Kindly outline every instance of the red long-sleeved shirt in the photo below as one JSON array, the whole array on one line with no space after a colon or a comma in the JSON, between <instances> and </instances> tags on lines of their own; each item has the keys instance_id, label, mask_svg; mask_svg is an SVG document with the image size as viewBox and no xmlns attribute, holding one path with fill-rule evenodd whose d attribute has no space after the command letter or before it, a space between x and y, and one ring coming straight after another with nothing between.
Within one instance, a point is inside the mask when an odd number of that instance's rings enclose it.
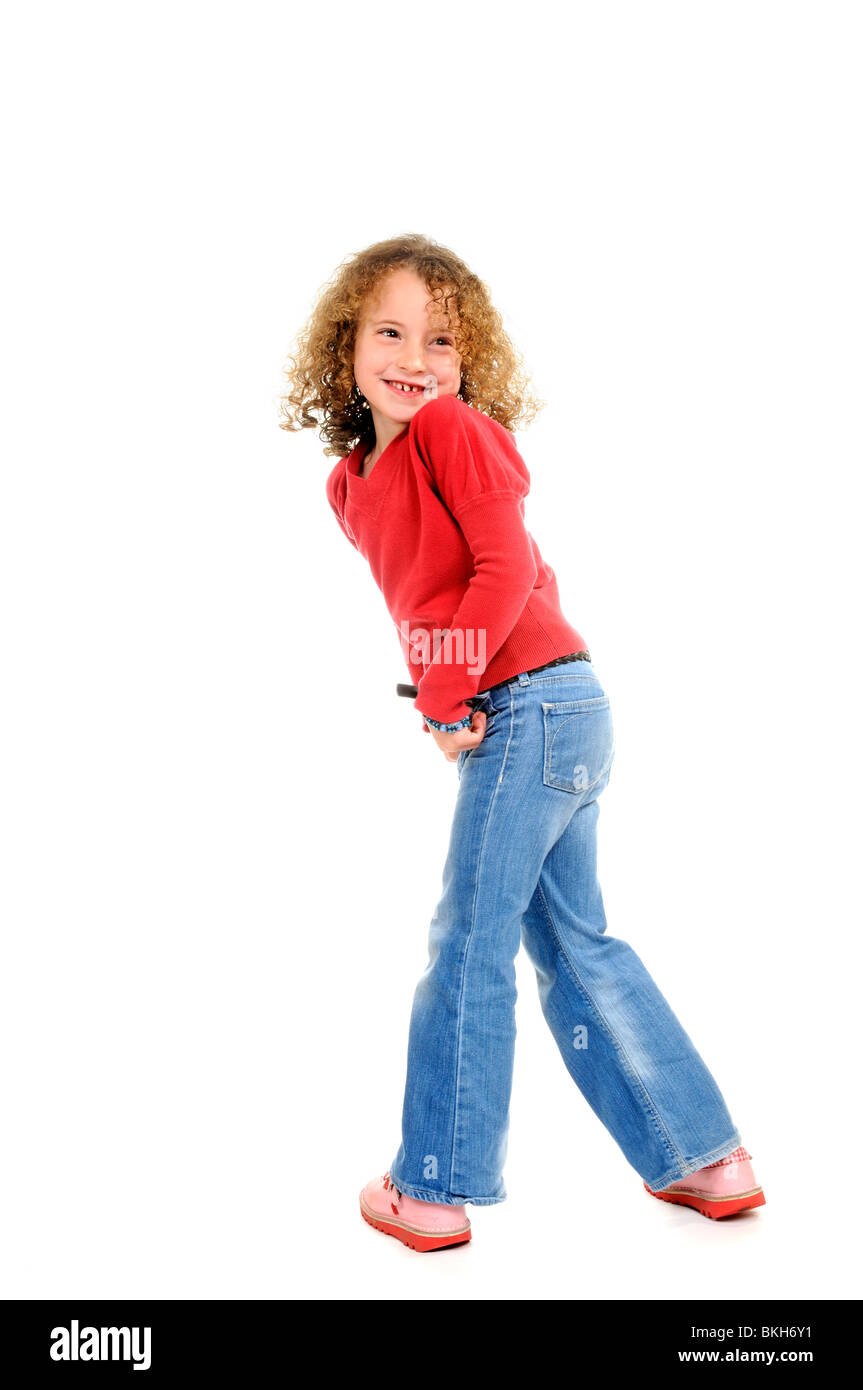
<instances>
[{"instance_id":1,"label":"red long-sleeved shirt","mask_svg":"<svg viewBox=\"0 0 863 1390\"><path fill-rule=\"evenodd\" d=\"M530 475L510 431L490 417L454 396L442 396L422 404L400 434L383 450L367 479L359 475L369 445L360 443L333 468L327 479L327 497L343 532L368 563L399 633L406 664L418 691L414 707L431 720L454 724L473 713L466 699L523 671L587 647L584 640L562 615L556 578L524 524L524 500L530 489Z\"/></svg>"}]
</instances>

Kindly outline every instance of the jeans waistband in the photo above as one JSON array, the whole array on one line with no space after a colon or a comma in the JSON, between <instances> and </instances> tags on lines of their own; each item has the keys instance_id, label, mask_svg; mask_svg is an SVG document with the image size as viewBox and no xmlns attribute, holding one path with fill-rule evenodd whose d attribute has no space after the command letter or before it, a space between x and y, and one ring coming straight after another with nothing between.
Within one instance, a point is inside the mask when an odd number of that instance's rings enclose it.
<instances>
[{"instance_id":1,"label":"jeans waistband","mask_svg":"<svg viewBox=\"0 0 863 1390\"><path fill-rule=\"evenodd\" d=\"M572 661L581 660L592 661L589 652L585 649L552 660L536 668L532 668L498 684L507 685L517 681L521 681L522 677L541 673L552 667Z\"/></svg>"},{"instance_id":2,"label":"jeans waistband","mask_svg":"<svg viewBox=\"0 0 863 1390\"><path fill-rule=\"evenodd\" d=\"M492 690L505 687L515 683L530 683L524 678L543 672L551 667L572 661L581 660L592 661L589 653L586 649L554 659L538 667L533 668L497 683L486 691L487 694ZM416 686L404 683L398 683L396 687L397 695L413 699L417 697L418 691ZM470 704L480 700L479 696L469 698L466 702Z\"/></svg>"},{"instance_id":3,"label":"jeans waistband","mask_svg":"<svg viewBox=\"0 0 863 1390\"><path fill-rule=\"evenodd\" d=\"M497 683L472 699L468 699L467 703L481 703L484 698L492 692L516 685L530 685L530 676L542 674L553 667L573 661L592 661L589 653L586 649L578 652L569 654L552 660L540 666L517 674Z\"/></svg>"}]
</instances>

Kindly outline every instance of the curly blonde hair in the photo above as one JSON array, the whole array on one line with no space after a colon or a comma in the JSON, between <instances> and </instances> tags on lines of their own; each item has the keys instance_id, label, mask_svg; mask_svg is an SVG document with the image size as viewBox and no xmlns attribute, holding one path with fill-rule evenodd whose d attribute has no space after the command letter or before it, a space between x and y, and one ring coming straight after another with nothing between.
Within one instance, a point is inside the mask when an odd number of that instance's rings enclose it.
<instances>
[{"instance_id":1,"label":"curly blonde hair","mask_svg":"<svg viewBox=\"0 0 863 1390\"><path fill-rule=\"evenodd\" d=\"M287 386L280 398L280 429L295 430L320 427L320 436L326 443L324 455L344 457L359 443L375 439L371 411L353 376L353 359L356 331L365 302L376 293L387 275L400 268L412 270L422 279L452 327L449 303L454 300L458 326L452 330L462 359L459 397L512 431L517 425L530 423L546 403L530 393L522 359L504 329L500 314L493 304L487 287L453 251L420 234L406 234L373 244L343 261L330 281L324 285L310 317L296 338L296 352L288 354L283 371Z\"/></svg>"}]
</instances>

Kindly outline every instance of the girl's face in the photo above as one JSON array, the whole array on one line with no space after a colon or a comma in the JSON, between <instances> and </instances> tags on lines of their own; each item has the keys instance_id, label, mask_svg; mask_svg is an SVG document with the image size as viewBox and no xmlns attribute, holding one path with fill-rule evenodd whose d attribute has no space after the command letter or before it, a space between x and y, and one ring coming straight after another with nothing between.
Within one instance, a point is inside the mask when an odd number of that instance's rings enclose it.
<instances>
[{"instance_id":1,"label":"girl's face","mask_svg":"<svg viewBox=\"0 0 863 1390\"><path fill-rule=\"evenodd\" d=\"M431 299L425 283L412 271L400 269L388 274L379 288L377 297L367 300L360 317L356 334L353 365L355 381L370 405L378 440L400 431L424 404L423 387L426 373L434 373L438 380L438 395L457 395L460 388L461 357L456 350L453 330L446 325L443 311ZM419 386L414 394L389 384L393 380Z\"/></svg>"}]
</instances>

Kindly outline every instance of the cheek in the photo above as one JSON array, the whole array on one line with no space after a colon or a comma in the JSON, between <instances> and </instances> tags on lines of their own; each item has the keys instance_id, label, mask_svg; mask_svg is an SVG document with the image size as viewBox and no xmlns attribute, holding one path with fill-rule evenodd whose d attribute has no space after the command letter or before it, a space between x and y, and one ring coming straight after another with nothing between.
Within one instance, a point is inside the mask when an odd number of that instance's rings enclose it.
<instances>
[{"instance_id":1,"label":"cheek","mask_svg":"<svg viewBox=\"0 0 863 1390\"><path fill-rule=\"evenodd\" d=\"M367 366L375 357L375 351L380 341L373 334L360 330L356 336L354 347L354 360L361 366Z\"/></svg>"},{"instance_id":2,"label":"cheek","mask_svg":"<svg viewBox=\"0 0 863 1390\"><path fill-rule=\"evenodd\" d=\"M374 374L374 355L365 344L358 343L355 348L353 362L354 377L358 381L362 378L367 379Z\"/></svg>"},{"instance_id":3,"label":"cheek","mask_svg":"<svg viewBox=\"0 0 863 1390\"><path fill-rule=\"evenodd\" d=\"M461 374L461 360L456 356L452 356L445 363L441 363L438 373L442 381L451 384L460 382Z\"/></svg>"}]
</instances>

